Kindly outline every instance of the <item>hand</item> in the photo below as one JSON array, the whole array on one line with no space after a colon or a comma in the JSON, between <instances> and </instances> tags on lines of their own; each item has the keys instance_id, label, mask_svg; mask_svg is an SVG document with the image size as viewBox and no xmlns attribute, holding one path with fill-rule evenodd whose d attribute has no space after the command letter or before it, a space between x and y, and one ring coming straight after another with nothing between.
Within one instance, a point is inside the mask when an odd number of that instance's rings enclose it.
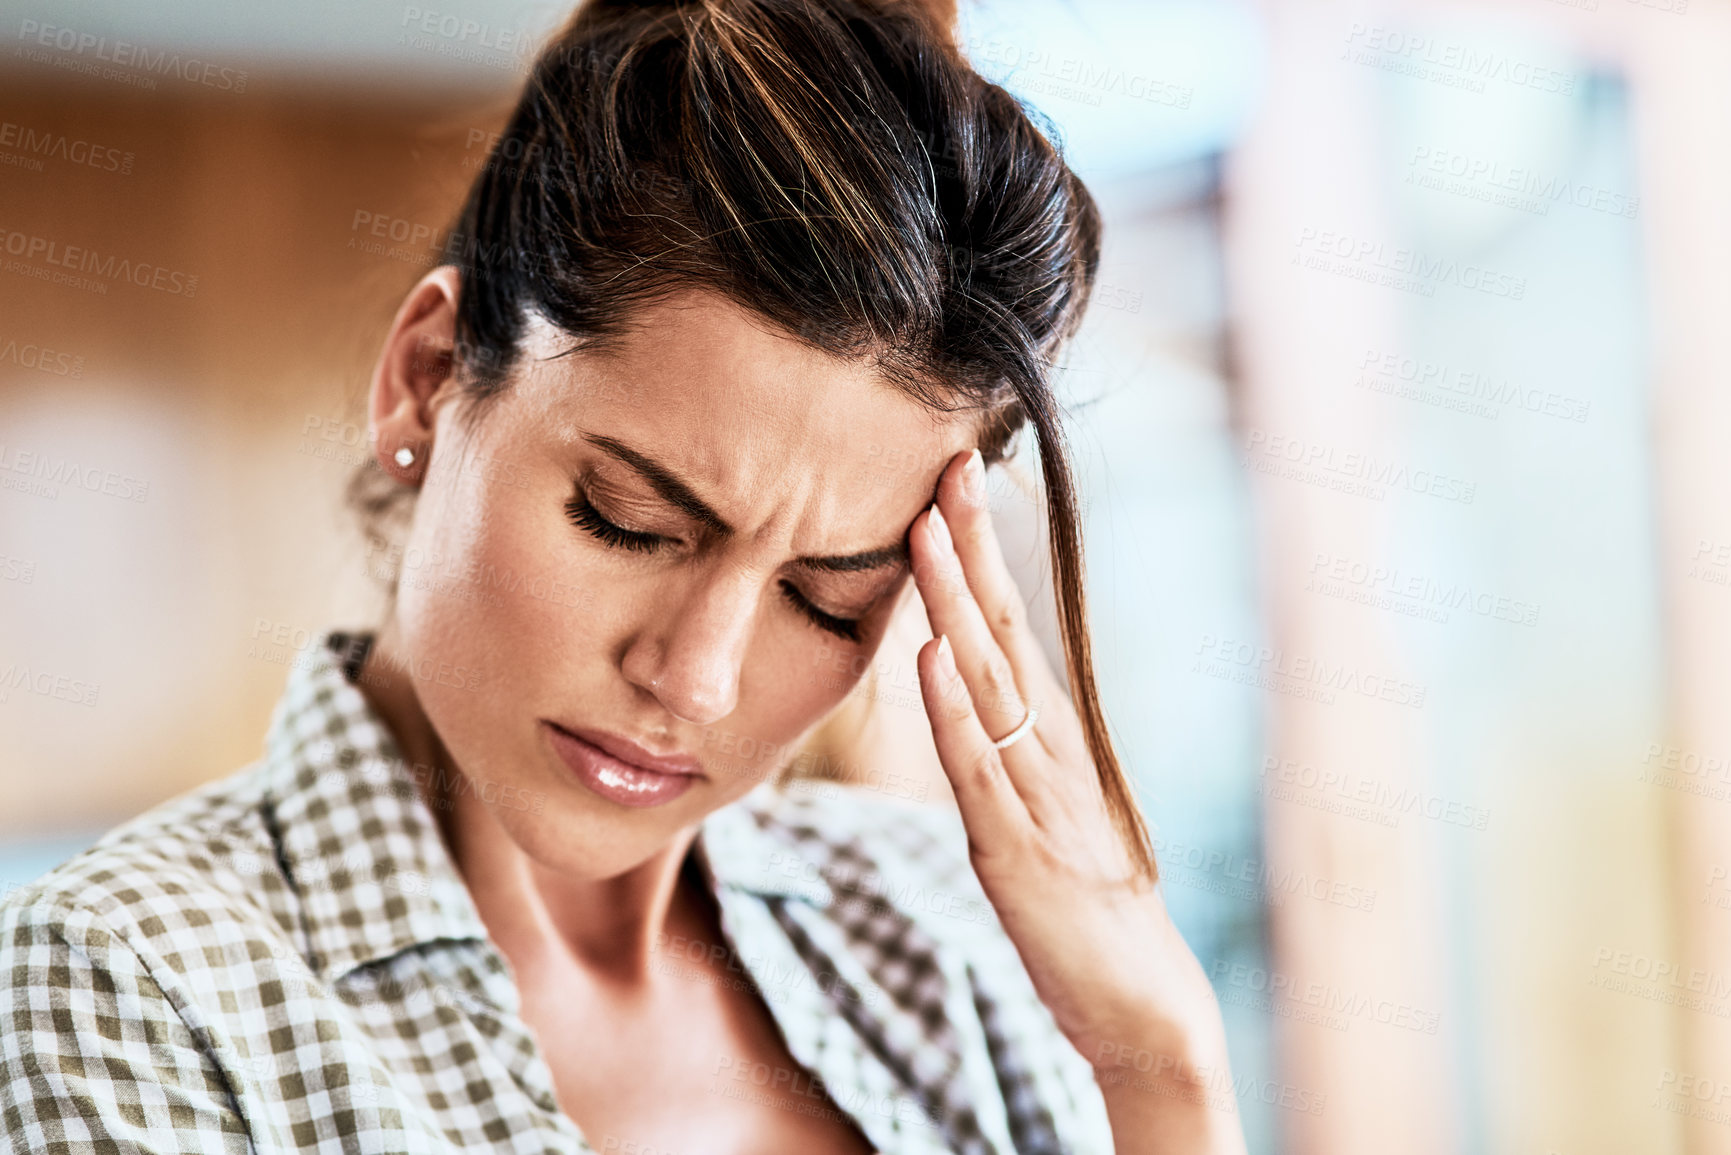
<instances>
[{"instance_id":1,"label":"hand","mask_svg":"<svg viewBox=\"0 0 1731 1155\"><path fill-rule=\"evenodd\" d=\"M936 636L919 650L921 689L936 746L967 830L970 861L1039 995L1072 1045L1094 1065L1104 1087L1120 1086L1122 1078L1107 1079L1125 1052L1151 1048L1166 1070L1188 1079L1182 1069L1225 1072L1224 1036L1211 985L1169 917L1159 890L1137 871L1111 815L1076 712L1027 625L1024 605L1002 556L986 506L984 471L976 452L952 459L939 480L936 505L917 520L910 534L913 574ZM1022 725L1031 705L1039 711L1033 730L1001 751L993 744Z\"/></svg>"}]
</instances>

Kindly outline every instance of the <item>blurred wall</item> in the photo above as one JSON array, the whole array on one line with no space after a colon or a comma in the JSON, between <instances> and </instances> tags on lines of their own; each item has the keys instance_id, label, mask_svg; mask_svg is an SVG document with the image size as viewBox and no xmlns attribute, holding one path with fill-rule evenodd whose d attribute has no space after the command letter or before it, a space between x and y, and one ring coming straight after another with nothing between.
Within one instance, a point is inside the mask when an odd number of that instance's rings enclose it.
<instances>
[{"instance_id":1,"label":"blurred wall","mask_svg":"<svg viewBox=\"0 0 1731 1155\"><path fill-rule=\"evenodd\" d=\"M499 89L413 95L253 78L243 93L165 81L154 90L14 66L0 74L0 582L0 835L99 827L253 759L291 658L332 615L365 611L369 590L355 563L361 545L338 510L340 489L366 449L359 405L377 342L403 292L426 268L505 108Z\"/></svg>"},{"instance_id":2,"label":"blurred wall","mask_svg":"<svg viewBox=\"0 0 1731 1155\"><path fill-rule=\"evenodd\" d=\"M1227 239L1243 380L1241 459L1257 490L1268 648L1222 648L1215 663L1256 675L1268 692L1267 856L1279 871L1353 882L1376 904L1288 903L1273 914L1282 1068L1314 1080L1328 1110L1287 1120L1287 1149L1298 1152L1731 1152L1731 938L1716 891L1731 840L1725 785L1727 603L1723 597L1728 474L1724 325L1731 6L1670 1L1519 3L1269 2L1268 97L1229 168ZM1325 1012L1390 1007L1388 1022Z\"/></svg>"}]
</instances>

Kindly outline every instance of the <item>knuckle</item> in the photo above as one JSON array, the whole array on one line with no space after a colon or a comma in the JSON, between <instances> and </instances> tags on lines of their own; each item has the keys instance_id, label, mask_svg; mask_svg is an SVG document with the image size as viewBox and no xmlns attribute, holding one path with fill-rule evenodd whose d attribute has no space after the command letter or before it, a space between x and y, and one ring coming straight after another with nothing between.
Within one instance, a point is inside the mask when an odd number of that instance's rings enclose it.
<instances>
[{"instance_id":1,"label":"knuckle","mask_svg":"<svg viewBox=\"0 0 1731 1155\"><path fill-rule=\"evenodd\" d=\"M986 789L995 788L1003 771L1001 761L995 749L987 747L970 756L964 768L964 776L969 785L977 789Z\"/></svg>"}]
</instances>

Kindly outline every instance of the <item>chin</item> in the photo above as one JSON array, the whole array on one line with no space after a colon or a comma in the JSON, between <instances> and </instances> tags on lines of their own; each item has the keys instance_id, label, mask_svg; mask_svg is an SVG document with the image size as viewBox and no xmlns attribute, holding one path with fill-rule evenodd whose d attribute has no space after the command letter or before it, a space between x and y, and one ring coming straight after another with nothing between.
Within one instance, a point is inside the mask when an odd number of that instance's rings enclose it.
<instances>
[{"instance_id":1,"label":"chin","mask_svg":"<svg viewBox=\"0 0 1731 1155\"><path fill-rule=\"evenodd\" d=\"M713 809L688 794L673 814L671 808L648 812L626 810L599 799L582 797L580 787L550 800L541 814L499 814L499 821L512 841L539 866L570 879L602 880L616 877L637 867L673 842L682 831L696 825Z\"/></svg>"}]
</instances>

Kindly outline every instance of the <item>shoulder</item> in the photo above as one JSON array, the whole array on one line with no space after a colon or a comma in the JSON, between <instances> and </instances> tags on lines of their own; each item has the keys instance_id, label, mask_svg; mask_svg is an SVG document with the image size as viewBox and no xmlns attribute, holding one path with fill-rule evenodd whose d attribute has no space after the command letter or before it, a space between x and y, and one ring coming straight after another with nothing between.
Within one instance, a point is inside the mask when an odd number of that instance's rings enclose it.
<instances>
[{"instance_id":1,"label":"shoulder","mask_svg":"<svg viewBox=\"0 0 1731 1155\"><path fill-rule=\"evenodd\" d=\"M89 849L0 901L0 1018L10 1045L0 1049L0 1112L9 1131L35 1150L143 1150L180 1153L250 1151L246 1124L236 1109L209 1030L212 1010L238 998L234 973L223 973L235 958L256 958L275 935L264 871L248 878L247 867L267 839L249 776L246 772L165 803L108 833Z\"/></svg>"},{"instance_id":2,"label":"shoulder","mask_svg":"<svg viewBox=\"0 0 1731 1155\"><path fill-rule=\"evenodd\" d=\"M266 932L284 932L293 924L287 906L291 893L277 866L264 808L260 768L255 766L167 801L108 832L92 846L29 884L10 887L0 898L0 987L16 984L31 971L5 965L50 940L62 941L91 960L108 959L114 966L129 966L115 950L118 940L147 967L152 960L167 960L171 969L193 968L208 957L208 943L248 937L233 931L252 925Z\"/></svg>"}]
</instances>

